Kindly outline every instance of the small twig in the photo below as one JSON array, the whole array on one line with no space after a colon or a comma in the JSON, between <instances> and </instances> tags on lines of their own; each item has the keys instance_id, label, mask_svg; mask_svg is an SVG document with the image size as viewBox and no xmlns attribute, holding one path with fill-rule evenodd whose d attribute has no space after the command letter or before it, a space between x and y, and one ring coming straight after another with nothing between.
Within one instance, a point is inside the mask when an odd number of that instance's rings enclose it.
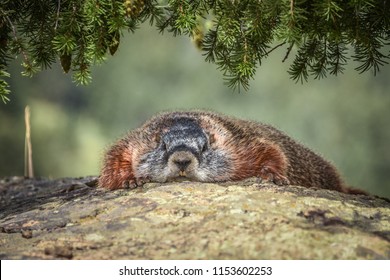
<instances>
[{"instance_id":1,"label":"small twig","mask_svg":"<svg viewBox=\"0 0 390 280\"><path fill-rule=\"evenodd\" d=\"M284 43L281 43L277 45L270 50L266 53L265 54L264 56L266 56L273 52L274 50L286 44L286 42L282 42Z\"/></svg>"},{"instance_id":2,"label":"small twig","mask_svg":"<svg viewBox=\"0 0 390 280\"><path fill-rule=\"evenodd\" d=\"M31 137L30 114L30 110L29 106L25 106L25 124L26 128L25 141L25 168L24 173L25 177L30 178L34 177L33 172L32 151Z\"/></svg>"},{"instance_id":3,"label":"small twig","mask_svg":"<svg viewBox=\"0 0 390 280\"><path fill-rule=\"evenodd\" d=\"M54 28L55 32L57 30L59 19L60 14L61 0L58 0L58 4L57 11L56 20Z\"/></svg>"},{"instance_id":4,"label":"small twig","mask_svg":"<svg viewBox=\"0 0 390 280\"><path fill-rule=\"evenodd\" d=\"M282 59L283 64L287 59L288 58L291 51L294 45L294 43L291 43L283 60Z\"/></svg>"},{"instance_id":5,"label":"small twig","mask_svg":"<svg viewBox=\"0 0 390 280\"><path fill-rule=\"evenodd\" d=\"M245 30L244 30L245 28L243 22L241 21L240 25L240 29L242 37L244 41L244 48L245 52L244 57L244 63L248 62L247 61L248 46L247 39L245 35Z\"/></svg>"},{"instance_id":6,"label":"small twig","mask_svg":"<svg viewBox=\"0 0 390 280\"><path fill-rule=\"evenodd\" d=\"M17 34L16 29L9 17L6 15L5 16L5 17L9 23L12 29L14 37L17 38Z\"/></svg>"},{"instance_id":7,"label":"small twig","mask_svg":"<svg viewBox=\"0 0 390 280\"><path fill-rule=\"evenodd\" d=\"M16 28L9 17L7 16L5 16L5 17L10 25L14 36L15 41L18 41L18 37ZM24 60L26 64L30 64L30 61L28 56L26 52L22 46L21 44L20 48L20 52L22 53Z\"/></svg>"}]
</instances>

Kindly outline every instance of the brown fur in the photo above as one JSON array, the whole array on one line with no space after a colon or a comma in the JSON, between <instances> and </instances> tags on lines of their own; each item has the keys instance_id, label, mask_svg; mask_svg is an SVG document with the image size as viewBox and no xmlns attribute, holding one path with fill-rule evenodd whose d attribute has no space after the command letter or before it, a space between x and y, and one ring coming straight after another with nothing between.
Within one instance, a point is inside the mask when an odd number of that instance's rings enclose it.
<instances>
[{"instance_id":1,"label":"brown fur","mask_svg":"<svg viewBox=\"0 0 390 280\"><path fill-rule=\"evenodd\" d=\"M230 171L223 174L215 174L212 181L218 182L223 181L240 180L252 177L256 177L281 185L297 185L335 190L348 193L365 193L361 191L346 188L334 166L312 151L305 147L274 127L261 123L242 120L211 112L196 111L178 112L167 113L155 116L141 127L131 132L111 147L106 154L99 182L100 186L114 189L129 186L136 186L148 180L148 178L138 178L135 174L140 158L143 154L156 148L156 139L160 139L160 134L169 129L172 116L181 116L193 118L198 122L200 126L209 136L211 147L224 150L229 157Z\"/></svg>"}]
</instances>

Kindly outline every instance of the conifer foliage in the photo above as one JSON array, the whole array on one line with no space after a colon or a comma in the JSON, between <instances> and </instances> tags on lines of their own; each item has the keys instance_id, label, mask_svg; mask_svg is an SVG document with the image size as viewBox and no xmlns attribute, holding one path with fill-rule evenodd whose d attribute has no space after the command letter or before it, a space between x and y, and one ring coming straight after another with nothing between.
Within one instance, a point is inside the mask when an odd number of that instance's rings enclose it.
<instances>
[{"instance_id":1,"label":"conifer foliage","mask_svg":"<svg viewBox=\"0 0 390 280\"><path fill-rule=\"evenodd\" d=\"M193 37L195 43L202 50L206 60L216 64L223 73L230 87L248 89L250 79L254 77L256 69L271 52L280 47L285 48L285 54L280 61L286 61L291 55L289 73L294 81L307 81L308 77L320 78L341 73L349 60L358 61L359 66L355 69L361 73L371 69L375 74L390 58L389 48L385 48L390 42L390 1L384 0L32 0L1 0L0 5L0 96L4 102L8 100L7 67L10 61L17 56L21 58L24 69L23 74L29 77L41 69L49 68L56 60L60 62L64 72L71 71L76 82L85 85L91 81L90 66L102 62L108 54L114 55L120 44L120 40L126 30L133 32L143 22L148 21L162 32L170 32L176 35L184 34Z\"/></svg>"}]
</instances>

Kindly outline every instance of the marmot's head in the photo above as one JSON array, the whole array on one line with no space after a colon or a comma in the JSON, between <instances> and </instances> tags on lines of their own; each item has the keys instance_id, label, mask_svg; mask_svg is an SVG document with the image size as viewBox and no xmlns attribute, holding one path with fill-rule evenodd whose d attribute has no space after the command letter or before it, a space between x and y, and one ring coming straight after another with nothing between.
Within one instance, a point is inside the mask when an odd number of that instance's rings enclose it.
<instances>
[{"instance_id":1,"label":"marmot's head","mask_svg":"<svg viewBox=\"0 0 390 280\"><path fill-rule=\"evenodd\" d=\"M135 171L137 177L147 178L152 181L163 182L174 180L179 180L214 181L218 179L217 176L221 174L227 174L230 170L227 152L217 147L214 143L213 135L204 130L195 118L181 116L163 120L155 126L158 131L151 131L152 135L156 135L155 140L154 149L140 156L138 164Z\"/></svg>"}]
</instances>

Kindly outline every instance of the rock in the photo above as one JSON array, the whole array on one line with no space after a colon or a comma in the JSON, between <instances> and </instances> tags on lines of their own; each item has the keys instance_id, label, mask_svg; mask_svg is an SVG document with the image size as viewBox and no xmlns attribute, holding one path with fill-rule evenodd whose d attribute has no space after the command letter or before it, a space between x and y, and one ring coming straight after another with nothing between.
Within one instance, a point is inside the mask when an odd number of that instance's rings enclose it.
<instances>
[{"instance_id":1,"label":"rock","mask_svg":"<svg viewBox=\"0 0 390 280\"><path fill-rule=\"evenodd\" d=\"M292 186L280 186L247 182L216 184L189 182L162 184L147 184L138 189L111 191L95 188L96 177L74 178L52 180L44 179L26 179L18 177L0 179L0 259L7 259L390 259L390 204L388 200L369 196L344 194L333 191Z\"/></svg>"}]
</instances>

